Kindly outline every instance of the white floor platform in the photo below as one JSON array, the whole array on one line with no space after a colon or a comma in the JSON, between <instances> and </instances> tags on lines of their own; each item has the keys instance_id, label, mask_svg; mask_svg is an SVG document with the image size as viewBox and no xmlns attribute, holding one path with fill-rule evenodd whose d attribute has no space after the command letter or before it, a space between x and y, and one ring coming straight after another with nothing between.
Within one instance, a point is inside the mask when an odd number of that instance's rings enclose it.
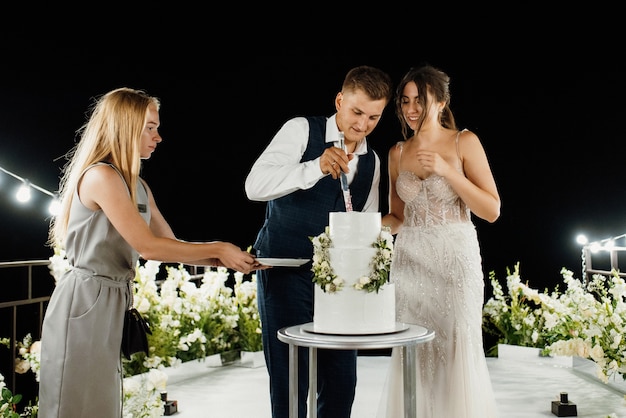
<instances>
[{"instance_id":1,"label":"white floor platform","mask_svg":"<svg viewBox=\"0 0 626 418\"><path fill-rule=\"evenodd\" d=\"M512 356L501 353L500 357L487 359L501 418L514 418L556 417L551 411L551 402L559 399L560 392L567 392L570 401L576 404L578 417L585 418L605 418L613 413L613 417L626 418L626 402L623 393L609 385L602 384L577 367L572 367L570 363L536 357ZM168 398L178 402L178 412L172 416L182 418L270 418L267 373L264 364L258 367L245 367L240 364L216 367L203 363L196 363L191 369L187 363L168 374ZM360 356L358 362L358 379L357 392L352 414L353 418L369 418L375 415L389 358L385 356Z\"/></svg>"}]
</instances>

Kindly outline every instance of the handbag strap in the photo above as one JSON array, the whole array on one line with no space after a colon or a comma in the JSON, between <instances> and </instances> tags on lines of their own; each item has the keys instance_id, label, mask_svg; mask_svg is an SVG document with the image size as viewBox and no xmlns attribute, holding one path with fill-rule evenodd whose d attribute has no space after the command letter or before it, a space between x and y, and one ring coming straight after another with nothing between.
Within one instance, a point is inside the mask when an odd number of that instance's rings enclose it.
<instances>
[{"instance_id":1,"label":"handbag strap","mask_svg":"<svg viewBox=\"0 0 626 418\"><path fill-rule=\"evenodd\" d=\"M128 309L130 310L131 309L134 307L134 278L128 280L128 285L130 297L130 304Z\"/></svg>"}]
</instances>

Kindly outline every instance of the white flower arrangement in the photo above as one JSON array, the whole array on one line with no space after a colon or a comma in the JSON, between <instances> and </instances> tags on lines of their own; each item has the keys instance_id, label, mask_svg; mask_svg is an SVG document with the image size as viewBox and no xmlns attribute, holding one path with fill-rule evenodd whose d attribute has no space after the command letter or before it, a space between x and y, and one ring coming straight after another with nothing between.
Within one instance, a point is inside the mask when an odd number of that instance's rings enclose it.
<instances>
[{"instance_id":1,"label":"white flower arrangement","mask_svg":"<svg viewBox=\"0 0 626 418\"><path fill-rule=\"evenodd\" d=\"M16 412L17 406L21 401L23 396L20 394L13 394L4 381L4 376L0 373L0 417L5 418L36 418L38 414L38 403L33 404L29 401L29 405L25 406L21 413ZM19 358L15 359L15 372L22 374L31 371L35 374L36 381L39 382L40 349L40 341L33 341L30 333L24 337L23 341L17 343ZM10 348L12 341L8 338L0 338L0 344Z\"/></svg>"},{"instance_id":2,"label":"white flower arrangement","mask_svg":"<svg viewBox=\"0 0 626 418\"><path fill-rule=\"evenodd\" d=\"M238 321L237 326L239 334L239 345L243 351L256 352L262 350L262 336L261 323L258 310L257 299L257 290L256 275L252 275L251 280L243 281L244 274L237 271L234 275L235 280L234 289L235 299L238 312Z\"/></svg>"},{"instance_id":3,"label":"white flower arrangement","mask_svg":"<svg viewBox=\"0 0 626 418\"><path fill-rule=\"evenodd\" d=\"M158 284L156 278L161 268L161 263L153 261L146 261L143 266L138 266L135 281L134 305L150 324L152 335L148 335L149 356L137 352L128 360L124 359L124 368L126 376L145 372L153 368L173 366L186 361L203 358L209 355L240 349L241 336L238 328L240 316L244 314L244 310L239 311L239 303L232 287L225 285L230 276L228 269L222 267L206 269L199 284L192 281L190 272L181 264L176 267L166 266L167 277ZM246 313L258 316L256 294L252 302L248 301ZM253 275L251 282L256 279Z\"/></svg>"},{"instance_id":4,"label":"white flower arrangement","mask_svg":"<svg viewBox=\"0 0 626 418\"><path fill-rule=\"evenodd\" d=\"M124 378L123 411L122 417L127 418L157 418L162 417L165 403L162 399L161 393L165 392L168 375L162 371L157 369L150 369L149 372L139 375Z\"/></svg>"},{"instance_id":5,"label":"white flower arrangement","mask_svg":"<svg viewBox=\"0 0 626 418\"><path fill-rule=\"evenodd\" d=\"M573 273L565 268L560 270L567 288L562 293L558 290L539 292L522 283L519 273L519 263L511 273L507 268L507 284L508 292L506 296L492 271L490 276L494 296L487 301L483 309L483 330L497 336L500 343L539 348L547 355L574 356L590 359L597 364L597 377L604 382L621 375L622 380L626 380L626 296L626 284L616 271L609 277L597 274L586 284L573 277Z\"/></svg>"},{"instance_id":6,"label":"white flower arrangement","mask_svg":"<svg viewBox=\"0 0 626 418\"><path fill-rule=\"evenodd\" d=\"M38 383L40 380L40 341L33 341L31 334L29 332L23 339L22 341L17 343L17 347L20 358L16 359L15 364L15 371L20 374L24 374L30 370L35 374L35 379Z\"/></svg>"},{"instance_id":7,"label":"white flower arrangement","mask_svg":"<svg viewBox=\"0 0 626 418\"><path fill-rule=\"evenodd\" d=\"M156 279L163 270L161 262L147 261L137 265L134 287L134 306L150 324L152 333L148 335L149 355L138 353L132 355L130 360L123 358L124 386L124 418L133 417L149 418L163 416L163 404L159 393L164 391L167 375L162 370L166 367L175 367L183 362L233 350L262 351L261 326L258 312L256 292L256 275L245 280L242 272L233 273L235 282L233 287L226 285L231 275L225 267L206 268L199 283L194 282L188 270L181 264L175 267L165 266L166 277L162 280ZM62 251L55 251L55 255L50 257L50 270L56 281L70 267ZM40 363L26 357L22 359L30 361L31 369ZM26 346L26 338L22 344Z\"/></svg>"},{"instance_id":8,"label":"white flower arrangement","mask_svg":"<svg viewBox=\"0 0 626 418\"><path fill-rule=\"evenodd\" d=\"M65 250L58 248L54 248L54 255L49 258L50 262L48 266L51 274L55 280L56 284L62 276L70 267L69 261L67 260Z\"/></svg>"},{"instance_id":9,"label":"white flower arrangement","mask_svg":"<svg viewBox=\"0 0 626 418\"><path fill-rule=\"evenodd\" d=\"M378 292L380 288L389 281L389 274L393 252L393 237L388 227L383 227L377 239L372 245L377 251L370 264L371 268L370 274L359 278L353 286L358 290L363 290L367 292ZM313 282L321 288L324 292L333 293L342 290L345 282L343 278L337 276L334 271L330 263L330 259L329 250L332 246L332 239L331 239L328 226L326 226L325 231L316 237L310 237L313 247L313 257L312 270L314 274L313 278Z\"/></svg>"}]
</instances>

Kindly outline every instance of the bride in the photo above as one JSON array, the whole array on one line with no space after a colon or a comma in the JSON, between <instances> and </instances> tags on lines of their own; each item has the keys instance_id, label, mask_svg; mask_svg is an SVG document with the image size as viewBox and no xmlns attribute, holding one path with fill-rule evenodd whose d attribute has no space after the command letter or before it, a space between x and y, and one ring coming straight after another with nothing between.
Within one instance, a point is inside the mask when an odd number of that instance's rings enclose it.
<instances>
[{"instance_id":1,"label":"bride","mask_svg":"<svg viewBox=\"0 0 626 418\"><path fill-rule=\"evenodd\" d=\"M476 230L471 218L472 214L491 223L500 216L500 198L485 152L478 137L468 130L458 130L450 107L449 76L430 65L409 70L397 87L396 112L401 122L404 140L397 143L389 150L390 213L384 216L383 223L397 233L390 275L396 287L396 321L420 325L435 331L435 337L431 342L417 346L416 376L417 380L416 408L419 418L490 418L498 415L482 343L482 308L484 300L484 287L481 256ZM399 349L394 347L384 395L378 413L379 417L403 417L402 360ZM408 137L409 129L414 134Z\"/></svg>"}]
</instances>

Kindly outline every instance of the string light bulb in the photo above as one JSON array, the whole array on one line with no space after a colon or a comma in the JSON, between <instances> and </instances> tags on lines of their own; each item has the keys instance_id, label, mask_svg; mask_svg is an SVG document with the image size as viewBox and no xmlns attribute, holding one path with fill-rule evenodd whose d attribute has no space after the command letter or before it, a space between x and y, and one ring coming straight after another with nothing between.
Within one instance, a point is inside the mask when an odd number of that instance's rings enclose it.
<instances>
[{"instance_id":1,"label":"string light bulb","mask_svg":"<svg viewBox=\"0 0 626 418\"><path fill-rule=\"evenodd\" d=\"M52 200L48 206L48 210L51 215L56 216L60 210L60 201L58 193L51 192L37 185L32 183L27 178L23 178L0 166L0 171L1 171L9 175L22 182L16 194L16 199L21 203L27 203L31 198L31 190L34 189L39 191L52 197Z\"/></svg>"},{"instance_id":2,"label":"string light bulb","mask_svg":"<svg viewBox=\"0 0 626 418\"><path fill-rule=\"evenodd\" d=\"M31 191L30 182L26 179L24 179L16 194L16 198L19 202L24 203L29 201L31 197Z\"/></svg>"},{"instance_id":3,"label":"string light bulb","mask_svg":"<svg viewBox=\"0 0 626 418\"><path fill-rule=\"evenodd\" d=\"M616 244L615 243L615 239L611 238L606 241L604 245L604 249L607 251L610 251L614 249Z\"/></svg>"},{"instance_id":4,"label":"string light bulb","mask_svg":"<svg viewBox=\"0 0 626 418\"><path fill-rule=\"evenodd\" d=\"M58 194L52 199L52 200L48 208L49 213L53 216L55 216L59 214L61 206L60 200Z\"/></svg>"}]
</instances>

